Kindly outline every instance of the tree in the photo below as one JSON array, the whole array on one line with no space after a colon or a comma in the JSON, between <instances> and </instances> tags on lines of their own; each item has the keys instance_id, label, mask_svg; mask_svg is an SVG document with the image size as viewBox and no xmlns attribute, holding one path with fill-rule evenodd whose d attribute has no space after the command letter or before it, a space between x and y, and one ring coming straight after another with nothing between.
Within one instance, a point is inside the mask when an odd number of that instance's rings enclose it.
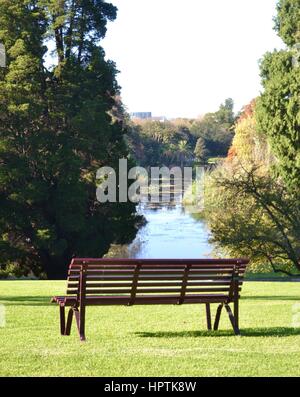
<instances>
[{"instance_id":1,"label":"tree","mask_svg":"<svg viewBox=\"0 0 300 397\"><path fill-rule=\"evenodd\" d=\"M189 148L188 147L188 142L185 140L180 140L178 146L177 156L176 157L180 164L180 167L183 168L188 156L190 152Z\"/></svg>"},{"instance_id":2,"label":"tree","mask_svg":"<svg viewBox=\"0 0 300 397\"><path fill-rule=\"evenodd\" d=\"M249 118L254 117L254 113L256 104L256 99L253 99L249 104L245 105L239 113L237 117L237 122L240 122L245 119Z\"/></svg>"},{"instance_id":3,"label":"tree","mask_svg":"<svg viewBox=\"0 0 300 397\"><path fill-rule=\"evenodd\" d=\"M24 0L20 1L0 0L0 39L5 45L7 52L8 68L0 70L0 259L2 264L16 263L25 273L31 270L38 275L43 272L50 278L65 278L68 263L73 256L102 256L113 242L128 243L135 235L138 218L135 214L135 206L130 203L118 204L112 203L102 204L96 201L96 170L103 165L111 166L117 169L118 159L127 156L127 150L123 138L125 131L120 120L111 120L118 91L115 64L104 59L105 55L98 41L105 36L107 20L115 20L117 8L103 1ZM57 63L53 69L46 69L43 60L47 50L44 41L45 34L56 43Z\"/></svg>"},{"instance_id":4,"label":"tree","mask_svg":"<svg viewBox=\"0 0 300 397\"><path fill-rule=\"evenodd\" d=\"M206 113L203 118L195 121L192 125L191 132L196 138L203 138L210 157L226 156L231 145L233 137L233 131L232 131L235 119L233 111L233 103L232 99L227 99L224 104L221 104L218 111L214 113Z\"/></svg>"},{"instance_id":5,"label":"tree","mask_svg":"<svg viewBox=\"0 0 300 397\"><path fill-rule=\"evenodd\" d=\"M166 165L167 166L183 164L191 161L193 153L191 147L195 146L195 138L190 132L187 126L179 122L168 121L164 122L148 120L146 121L140 121L131 123L128 141L131 151L132 156L136 159L139 164L146 167Z\"/></svg>"},{"instance_id":6,"label":"tree","mask_svg":"<svg viewBox=\"0 0 300 397\"><path fill-rule=\"evenodd\" d=\"M207 182L205 216L212 232L212 241L229 255L251 257L251 263L261 264L267 261L275 271L288 273L300 270L300 196L299 192L300 182L300 106L299 98L300 86L300 69L295 61L295 49L290 48L299 42L299 0L280 0L278 4L278 15L276 19L276 28L289 49L266 54L261 64L262 84L265 90L255 103L255 109L246 108L236 126L236 132L229 158L223 165L214 170Z\"/></svg>"},{"instance_id":7,"label":"tree","mask_svg":"<svg viewBox=\"0 0 300 397\"><path fill-rule=\"evenodd\" d=\"M279 180L265 173L265 168L248 163L248 168L242 167L238 164L228 164L213 171L206 189L205 210L205 215L212 233L212 242L222 249L229 255L250 257L253 265L258 264L269 263L274 271L290 274L296 271L300 272L300 207L296 197L289 195L285 185Z\"/></svg>"},{"instance_id":8,"label":"tree","mask_svg":"<svg viewBox=\"0 0 300 397\"><path fill-rule=\"evenodd\" d=\"M299 0L280 0L278 4L278 15L276 19L276 28L280 36L289 47L286 50L276 51L266 54L261 64L261 71L262 83L264 90L257 104L256 115L260 128L267 136L277 160L277 164L276 168L279 173L284 179L289 188L295 192L299 191L300 183L300 102L299 98L300 86L300 66L294 63L295 51L292 47L295 44L299 44L300 4Z\"/></svg>"},{"instance_id":9,"label":"tree","mask_svg":"<svg viewBox=\"0 0 300 397\"><path fill-rule=\"evenodd\" d=\"M227 98L224 103L225 104L221 104L219 109L215 114L216 119L218 124L219 124L229 129L232 127L235 121L234 108L234 102L232 98Z\"/></svg>"},{"instance_id":10,"label":"tree","mask_svg":"<svg viewBox=\"0 0 300 397\"><path fill-rule=\"evenodd\" d=\"M197 141L194 152L195 156L197 161L203 164L205 164L208 158L208 152L206 148L204 139L201 136Z\"/></svg>"},{"instance_id":11,"label":"tree","mask_svg":"<svg viewBox=\"0 0 300 397\"><path fill-rule=\"evenodd\" d=\"M280 0L277 5L277 15L275 19L276 29L280 36L283 40L288 46L292 46L300 43L300 0Z\"/></svg>"},{"instance_id":12,"label":"tree","mask_svg":"<svg viewBox=\"0 0 300 397\"><path fill-rule=\"evenodd\" d=\"M242 164L251 162L258 163L256 164L263 162L271 164L273 161L273 156L271 155L265 134L261 133L258 129L256 120L254 116L255 106L255 102L252 101L249 105L245 106L235 126L235 134L233 140L232 145L228 154L229 159L233 160L233 159L237 160Z\"/></svg>"}]
</instances>

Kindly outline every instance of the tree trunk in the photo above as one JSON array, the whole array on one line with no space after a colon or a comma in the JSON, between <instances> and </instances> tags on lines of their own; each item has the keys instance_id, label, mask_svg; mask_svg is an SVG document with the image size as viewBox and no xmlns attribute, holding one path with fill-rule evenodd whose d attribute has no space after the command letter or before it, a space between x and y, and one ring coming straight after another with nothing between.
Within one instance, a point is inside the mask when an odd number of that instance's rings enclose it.
<instances>
[{"instance_id":1,"label":"tree trunk","mask_svg":"<svg viewBox=\"0 0 300 397\"><path fill-rule=\"evenodd\" d=\"M47 279L52 280L61 280L61 279L65 280L67 277L68 272L68 268L72 258L71 255L65 255L58 257L54 257L50 256L48 252L43 251L42 253L40 250L39 254L42 264L43 271L47 274Z\"/></svg>"},{"instance_id":2,"label":"tree trunk","mask_svg":"<svg viewBox=\"0 0 300 397\"><path fill-rule=\"evenodd\" d=\"M71 10L71 14L69 28L67 34L65 38L66 48L66 52L65 56L67 60L68 59L70 58L72 45L73 39L73 28L75 12L75 0L72 1Z\"/></svg>"}]
</instances>

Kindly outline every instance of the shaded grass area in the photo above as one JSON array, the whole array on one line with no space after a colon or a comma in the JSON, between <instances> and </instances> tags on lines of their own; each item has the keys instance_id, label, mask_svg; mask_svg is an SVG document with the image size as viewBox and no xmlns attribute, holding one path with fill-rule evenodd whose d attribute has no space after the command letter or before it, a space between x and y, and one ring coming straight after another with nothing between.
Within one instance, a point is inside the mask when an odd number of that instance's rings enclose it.
<instances>
[{"instance_id":1,"label":"shaded grass area","mask_svg":"<svg viewBox=\"0 0 300 397\"><path fill-rule=\"evenodd\" d=\"M283 273L265 272L267 273L255 273L247 272L245 278L249 281L270 281L268 280L275 281L286 281L291 282L296 281L300 281L300 278L299 273L295 274L292 276L287 275Z\"/></svg>"},{"instance_id":2,"label":"shaded grass area","mask_svg":"<svg viewBox=\"0 0 300 397\"><path fill-rule=\"evenodd\" d=\"M0 328L0 376L300 376L300 326L297 327L297 311L300 304L300 283L260 282L245 283L242 293L240 322L242 333L241 337L234 337L226 312L222 313L219 332L214 333L206 330L204 305L109 307L87 307L87 343L80 343L74 327L70 337L61 337L59 333L58 306L49 303L52 295L63 294L66 283L49 281L0 281L0 304L4 305L6 313L6 326ZM217 306L212 305L214 314Z\"/></svg>"}]
</instances>

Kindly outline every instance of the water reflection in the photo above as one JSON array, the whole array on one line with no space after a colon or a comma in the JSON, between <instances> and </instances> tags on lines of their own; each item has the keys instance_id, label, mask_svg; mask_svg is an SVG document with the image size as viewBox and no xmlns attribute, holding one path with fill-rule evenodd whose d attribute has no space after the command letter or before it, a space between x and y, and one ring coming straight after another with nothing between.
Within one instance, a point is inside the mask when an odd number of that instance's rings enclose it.
<instances>
[{"instance_id":1,"label":"water reflection","mask_svg":"<svg viewBox=\"0 0 300 397\"><path fill-rule=\"evenodd\" d=\"M135 258L196 258L209 256L212 249L208 241L209 233L204 223L195 219L188 213L184 209L182 205L162 206L154 208L144 205L139 210L145 216L147 223L139 232L134 241L128 248L129 256Z\"/></svg>"},{"instance_id":2,"label":"water reflection","mask_svg":"<svg viewBox=\"0 0 300 397\"><path fill-rule=\"evenodd\" d=\"M108 256L113 257L145 258L203 258L211 256L212 252L212 246L208 243L209 235L209 231L204 222L194 219L184 208L181 204L159 205L139 204L138 212L146 217L147 223L139 231L134 241L128 247L114 247Z\"/></svg>"}]
</instances>

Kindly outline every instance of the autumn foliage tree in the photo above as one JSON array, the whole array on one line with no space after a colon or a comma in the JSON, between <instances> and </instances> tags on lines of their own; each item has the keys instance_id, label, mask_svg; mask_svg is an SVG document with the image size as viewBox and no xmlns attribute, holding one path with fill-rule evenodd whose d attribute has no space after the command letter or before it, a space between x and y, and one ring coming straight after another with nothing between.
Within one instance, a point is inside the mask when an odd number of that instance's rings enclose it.
<instances>
[{"instance_id":1,"label":"autumn foliage tree","mask_svg":"<svg viewBox=\"0 0 300 397\"><path fill-rule=\"evenodd\" d=\"M207 216L215 243L232 255L245 255L251 257L252 262L261 263L268 262L276 272L292 273L300 270L300 137L300 65L299 61L300 35L300 0L280 0L277 5L276 30L287 46L285 50L269 52L265 55L261 63L261 73L263 89L262 95L256 99L254 106L246 107L236 125L234 138L228 161L211 176L207 197Z\"/></svg>"}]
</instances>

